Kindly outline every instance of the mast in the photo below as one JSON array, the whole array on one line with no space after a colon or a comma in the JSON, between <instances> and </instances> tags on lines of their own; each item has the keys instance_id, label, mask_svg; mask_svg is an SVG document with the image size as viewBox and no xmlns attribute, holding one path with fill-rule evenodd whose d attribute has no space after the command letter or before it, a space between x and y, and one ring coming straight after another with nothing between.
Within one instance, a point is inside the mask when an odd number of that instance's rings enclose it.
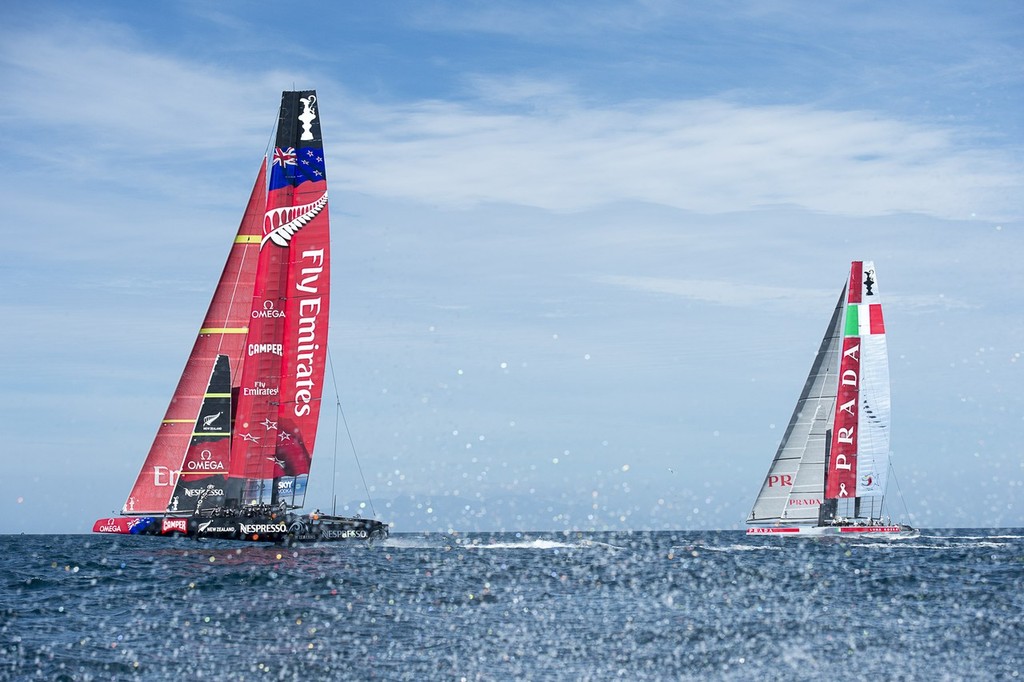
<instances>
[{"instance_id":1,"label":"mast","mask_svg":"<svg viewBox=\"0 0 1024 682\"><path fill-rule=\"evenodd\" d=\"M835 521L838 514L838 505L837 500L826 498L823 493L823 497L819 511L817 525L821 526L828 525ZM825 443L826 444L825 469L822 473L822 490L824 491L831 454L832 429L827 429Z\"/></svg>"}]
</instances>

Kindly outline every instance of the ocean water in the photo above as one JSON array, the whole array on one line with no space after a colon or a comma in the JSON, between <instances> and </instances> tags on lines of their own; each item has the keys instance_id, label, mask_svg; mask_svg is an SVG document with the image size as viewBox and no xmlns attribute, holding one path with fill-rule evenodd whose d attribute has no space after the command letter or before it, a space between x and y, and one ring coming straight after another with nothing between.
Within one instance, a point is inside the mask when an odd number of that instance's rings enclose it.
<instances>
[{"instance_id":1,"label":"ocean water","mask_svg":"<svg viewBox=\"0 0 1024 682\"><path fill-rule=\"evenodd\" d=\"M937 680L1016 679L1024 675L1024 530L927 530L913 540L747 538L740 532L397 534L384 543L286 547L127 536L0 536L0 680L145 680L728 680L864 678Z\"/></svg>"}]
</instances>

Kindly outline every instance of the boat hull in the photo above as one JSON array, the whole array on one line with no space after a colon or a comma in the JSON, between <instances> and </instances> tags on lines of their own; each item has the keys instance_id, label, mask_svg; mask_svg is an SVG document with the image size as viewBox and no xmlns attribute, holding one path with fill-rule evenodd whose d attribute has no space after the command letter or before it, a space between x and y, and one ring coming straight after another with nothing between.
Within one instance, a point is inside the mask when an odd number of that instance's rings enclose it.
<instances>
[{"instance_id":1,"label":"boat hull","mask_svg":"<svg viewBox=\"0 0 1024 682\"><path fill-rule=\"evenodd\" d=\"M262 515L195 515L187 517L153 516L114 517L97 520L93 528L93 533L179 537L183 536L198 539L212 539L291 544L345 541L369 541L382 540L388 537L388 525L376 520L315 514L297 515L291 513Z\"/></svg>"},{"instance_id":2,"label":"boat hull","mask_svg":"<svg viewBox=\"0 0 1024 682\"><path fill-rule=\"evenodd\" d=\"M748 528L746 535L751 536L802 537L864 537L909 538L920 536L919 530L905 525L848 525L846 526L760 526Z\"/></svg>"}]
</instances>

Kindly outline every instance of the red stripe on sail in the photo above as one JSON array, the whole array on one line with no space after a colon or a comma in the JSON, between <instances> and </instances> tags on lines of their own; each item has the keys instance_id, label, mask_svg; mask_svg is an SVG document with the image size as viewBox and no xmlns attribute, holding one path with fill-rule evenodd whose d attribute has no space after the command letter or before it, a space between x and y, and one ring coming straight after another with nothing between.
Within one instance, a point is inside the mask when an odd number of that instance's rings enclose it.
<instances>
[{"instance_id":1,"label":"red stripe on sail","mask_svg":"<svg viewBox=\"0 0 1024 682\"><path fill-rule=\"evenodd\" d=\"M848 303L857 304L862 302L863 262L859 261L851 262L850 279L848 289Z\"/></svg>"},{"instance_id":2,"label":"red stripe on sail","mask_svg":"<svg viewBox=\"0 0 1024 682\"><path fill-rule=\"evenodd\" d=\"M882 310L882 306L879 304L873 304L869 306L870 324L870 334L884 334L885 332Z\"/></svg>"},{"instance_id":3,"label":"red stripe on sail","mask_svg":"<svg viewBox=\"0 0 1024 682\"><path fill-rule=\"evenodd\" d=\"M856 496L857 458L858 398L860 379L860 337L845 337L843 345L843 354L841 358L836 408L826 480L825 496L830 499Z\"/></svg>"},{"instance_id":4,"label":"red stripe on sail","mask_svg":"<svg viewBox=\"0 0 1024 682\"><path fill-rule=\"evenodd\" d=\"M260 249L255 287L252 292L249 330L245 340L244 360L241 369L240 390L232 438L232 456L229 471L230 478L247 479L265 479L273 477L273 463L277 440L278 404L281 392L280 367L284 351L282 341L285 315L289 314L284 303L286 282L286 249L272 244L265 244Z\"/></svg>"}]
</instances>

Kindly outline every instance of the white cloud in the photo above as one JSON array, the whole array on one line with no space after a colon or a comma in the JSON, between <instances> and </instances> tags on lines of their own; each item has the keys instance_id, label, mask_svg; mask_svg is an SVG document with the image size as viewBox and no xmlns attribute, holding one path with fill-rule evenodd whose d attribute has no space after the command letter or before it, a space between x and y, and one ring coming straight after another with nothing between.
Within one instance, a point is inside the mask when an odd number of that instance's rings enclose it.
<instances>
[{"instance_id":1,"label":"white cloud","mask_svg":"<svg viewBox=\"0 0 1024 682\"><path fill-rule=\"evenodd\" d=\"M742 307L771 305L777 308L792 310L824 309L828 303L834 304L840 289L830 290L772 286L724 280L669 278L634 276L600 276L593 281L637 291L662 294L729 307ZM949 297L942 295L887 295L883 298L889 306L919 313L954 309L965 310L979 307L958 297Z\"/></svg>"},{"instance_id":2,"label":"white cloud","mask_svg":"<svg viewBox=\"0 0 1024 682\"><path fill-rule=\"evenodd\" d=\"M670 295L693 300L728 306L746 306L773 303L789 307L807 307L809 300L814 305L822 300L839 295L834 292L814 291L794 288L744 284L732 281L665 278L633 276L602 276L594 279L600 282L629 289Z\"/></svg>"},{"instance_id":3,"label":"white cloud","mask_svg":"<svg viewBox=\"0 0 1024 682\"><path fill-rule=\"evenodd\" d=\"M520 76L505 78L477 74L464 77L471 90L459 102L423 99L386 105L353 96L331 82L321 83L330 130L330 171L337 186L377 196L450 206L509 203L561 212L582 210L617 201L642 201L711 214L783 205L829 214L860 216L910 212L945 218L1019 219L1024 166L1009 153L962 140L949 128L904 121L874 111L847 111L804 105L745 104L721 98L642 100L594 104L558 79ZM170 171L239 149L261 148L270 130L269 118L280 83L296 80L285 73L240 74L141 48L130 33L114 25L95 24L8 35L0 50L5 66L4 89L21 94L4 105L5 116L55 138L74 137L59 161L83 169L93 154L116 147L122 164L134 156L162 155Z\"/></svg>"},{"instance_id":4,"label":"white cloud","mask_svg":"<svg viewBox=\"0 0 1024 682\"><path fill-rule=\"evenodd\" d=\"M822 110L807 106L746 106L718 99L630 102L615 106L587 107L564 95L548 108L497 112L464 104L423 102L389 108L366 105L347 112L348 122L338 150L343 159L333 176L348 188L371 194L462 206L486 202L506 202L558 211L576 211L620 200L651 202L700 212L717 213L788 204L817 212L858 216L913 212L945 218L1013 218L1021 216L1019 197L1024 169L1001 151L961 146L949 130L888 119L871 113ZM535 83L526 88L518 81L508 98L544 90Z\"/></svg>"},{"instance_id":5,"label":"white cloud","mask_svg":"<svg viewBox=\"0 0 1024 682\"><path fill-rule=\"evenodd\" d=\"M263 146L270 129L266 113L276 105L277 82L283 79L281 74L264 73L254 78L147 49L137 44L134 34L117 25L97 22L71 26L54 26L38 32L6 33L0 47L0 59L4 65L3 88L16 96L7 97L2 107L4 115L53 140L73 139L96 149L116 148L120 159L172 153L221 152L239 148L239 131L251 131L250 145Z\"/></svg>"}]
</instances>

